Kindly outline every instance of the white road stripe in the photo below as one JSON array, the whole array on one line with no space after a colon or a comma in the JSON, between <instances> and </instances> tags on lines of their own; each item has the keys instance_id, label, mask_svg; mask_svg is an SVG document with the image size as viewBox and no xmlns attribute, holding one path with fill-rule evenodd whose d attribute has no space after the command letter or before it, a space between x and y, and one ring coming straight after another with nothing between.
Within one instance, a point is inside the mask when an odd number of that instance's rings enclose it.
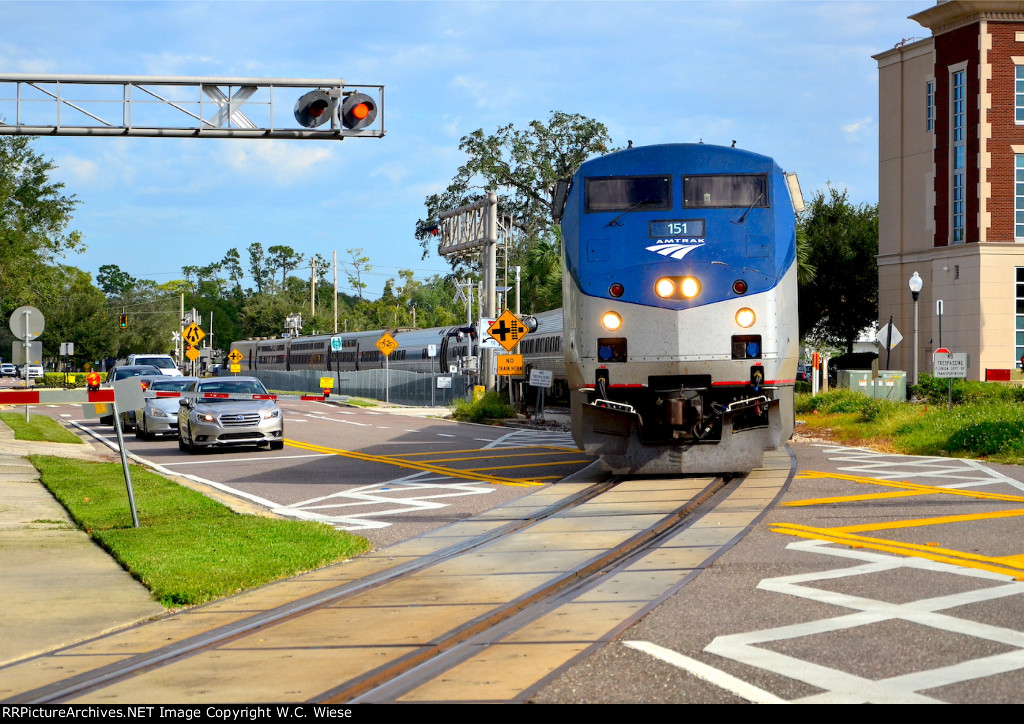
<instances>
[{"instance_id":1,"label":"white road stripe","mask_svg":"<svg viewBox=\"0 0 1024 724\"><path fill-rule=\"evenodd\" d=\"M766 691L713 667L674 651L646 641L623 641L625 645L648 654L660 660L670 664L753 703L764 704L784 704L788 702Z\"/></svg>"}]
</instances>

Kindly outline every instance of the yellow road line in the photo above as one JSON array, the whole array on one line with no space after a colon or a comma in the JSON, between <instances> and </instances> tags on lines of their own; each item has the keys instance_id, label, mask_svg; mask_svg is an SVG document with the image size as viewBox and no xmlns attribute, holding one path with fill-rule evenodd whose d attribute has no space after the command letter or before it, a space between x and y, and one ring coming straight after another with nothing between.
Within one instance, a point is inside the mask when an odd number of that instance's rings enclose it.
<instances>
[{"instance_id":1,"label":"yellow road line","mask_svg":"<svg viewBox=\"0 0 1024 724\"><path fill-rule=\"evenodd\" d=\"M376 462L411 469L419 470L454 477L495 484L515 486L520 487L539 486L543 483L526 481L480 474L432 465L428 463L420 463L387 456L379 456L327 447L291 440L285 440L287 445L301 449L337 455L370 462Z\"/></svg>"},{"instance_id":2,"label":"yellow road line","mask_svg":"<svg viewBox=\"0 0 1024 724\"><path fill-rule=\"evenodd\" d=\"M1024 567L1013 561L1013 557L990 557L954 550L854 535L830 529L783 523L769 525L770 530L781 534L836 543L856 548L865 548L936 561L959 566L985 570L1013 577L1018 580L1024 580Z\"/></svg>"},{"instance_id":3,"label":"yellow road line","mask_svg":"<svg viewBox=\"0 0 1024 724\"><path fill-rule=\"evenodd\" d=\"M481 468L472 468L468 470L481 471L491 470L514 469L536 467L548 467L553 465L557 465L581 463L585 463L592 462L589 460L570 460L568 461L562 461L535 463L515 465L500 466Z\"/></svg>"},{"instance_id":4,"label":"yellow road line","mask_svg":"<svg viewBox=\"0 0 1024 724\"><path fill-rule=\"evenodd\" d=\"M510 455L484 455L464 457L445 458L431 459L430 463L440 463L457 462L475 460L488 460L509 458L522 457L536 457L539 455L564 455L564 452L546 452L542 453L526 453ZM575 462L592 462L591 458L583 461L572 461ZM404 454L400 458L405 459L409 456ZM415 455L424 455L424 453L412 453ZM486 453L491 451L482 451Z\"/></svg>"},{"instance_id":5,"label":"yellow road line","mask_svg":"<svg viewBox=\"0 0 1024 724\"><path fill-rule=\"evenodd\" d=\"M1024 580L1024 555L992 557L948 549L857 535L855 533L1017 517L1024 517L1024 508L982 513L954 515L825 528L821 528L785 523L770 524L769 529L777 533L810 539L823 540L856 548L866 548L903 555L917 557L949 564L986 570ZM905 481L896 481L826 472L804 471L795 477L803 479L834 479L901 489L901 492L829 497L788 502L784 506L792 507L865 501L924 495L948 495L1003 502L1024 502L1024 497L953 488L922 485Z\"/></svg>"},{"instance_id":6,"label":"yellow road line","mask_svg":"<svg viewBox=\"0 0 1024 724\"><path fill-rule=\"evenodd\" d=\"M943 516L928 518L892 521L883 523L856 525L836 527L828 530L850 532L883 530L926 526L962 522L970 522L993 519L1024 516L1024 508L1004 511L996 511L984 513Z\"/></svg>"},{"instance_id":7,"label":"yellow road line","mask_svg":"<svg viewBox=\"0 0 1024 724\"><path fill-rule=\"evenodd\" d=\"M852 481L861 484L866 484L897 488L913 492L917 494L935 494L959 496L985 500L995 500L1009 502L1024 502L1024 496L1001 494L963 489L923 485L906 481L896 481L865 477L813 471L806 471L795 476L801 479L831 479ZM858 496L845 496L817 499L824 503L828 503L864 500L878 494L869 494ZM786 507L796 507L804 505L814 504L813 501L795 501L782 504Z\"/></svg>"}]
</instances>

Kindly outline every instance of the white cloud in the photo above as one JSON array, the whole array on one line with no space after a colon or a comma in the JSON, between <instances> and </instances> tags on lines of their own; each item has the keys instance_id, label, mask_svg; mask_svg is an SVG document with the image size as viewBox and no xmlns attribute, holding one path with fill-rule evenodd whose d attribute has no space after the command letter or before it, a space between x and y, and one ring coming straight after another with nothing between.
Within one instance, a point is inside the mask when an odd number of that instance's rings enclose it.
<instances>
[{"instance_id":1,"label":"white cloud","mask_svg":"<svg viewBox=\"0 0 1024 724\"><path fill-rule=\"evenodd\" d=\"M860 120L845 124L841 127L843 131L848 134L856 134L871 123L874 119L871 117L867 117Z\"/></svg>"},{"instance_id":2,"label":"white cloud","mask_svg":"<svg viewBox=\"0 0 1024 724\"><path fill-rule=\"evenodd\" d=\"M258 175L272 179L273 183L285 186L312 178L314 169L332 159L333 153L331 149L320 144L304 146L291 142L266 141L258 143L240 144L225 154L225 161L239 172L249 175Z\"/></svg>"},{"instance_id":3,"label":"white cloud","mask_svg":"<svg viewBox=\"0 0 1024 724\"><path fill-rule=\"evenodd\" d=\"M97 183L99 179L99 167L95 161L76 156L62 156L60 163L60 167L68 176L70 182L75 184L79 183L83 184L93 185Z\"/></svg>"}]
</instances>

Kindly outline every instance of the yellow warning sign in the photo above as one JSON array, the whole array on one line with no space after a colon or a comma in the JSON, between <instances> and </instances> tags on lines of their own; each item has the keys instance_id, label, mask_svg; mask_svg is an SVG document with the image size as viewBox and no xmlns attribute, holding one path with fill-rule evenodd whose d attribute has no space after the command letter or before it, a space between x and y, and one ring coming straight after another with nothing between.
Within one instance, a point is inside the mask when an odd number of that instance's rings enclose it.
<instances>
[{"instance_id":1,"label":"yellow warning sign","mask_svg":"<svg viewBox=\"0 0 1024 724\"><path fill-rule=\"evenodd\" d=\"M195 323L191 323L182 331L182 338L191 345L196 346L206 336L202 329Z\"/></svg>"},{"instance_id":2,"label":"yellow warning sign","mask_svg":"<svg viewBox=\"0 0 1024 724\"><path fill-rule=\"evenodd\" d=\"M498 342L506 351L510 351L528 334L528 330L512 312L505 310L491 326L488 330L489 335Z\"/></svg>"},{"instance_id":3,"label":"yellow warning sign","mask_svg":"<svg viewBox=\"0 0 1024 724\"><path fill-rule=\"evenodd\" d=\"M377 341L376 346L384 356L389 356L394 350L398 348L399 344L389 333L386 333Z\"/></svg>"},{"instance_id":4,"label":"yellow warning sign","mask_svg":"<svg viewBox=\"0 0 1024 724\"><path fill-rule=\"evenodd\" d=\"M522 376L524 373L524 364L523 355L497 355L497 374L501 376Z\"/></svg>"}]
</instances>

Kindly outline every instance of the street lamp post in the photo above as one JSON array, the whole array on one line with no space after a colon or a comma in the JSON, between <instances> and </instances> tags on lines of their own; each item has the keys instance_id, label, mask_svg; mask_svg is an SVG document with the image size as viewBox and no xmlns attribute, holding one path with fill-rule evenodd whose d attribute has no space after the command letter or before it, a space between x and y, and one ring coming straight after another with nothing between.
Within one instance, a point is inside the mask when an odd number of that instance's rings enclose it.
<instances>
[{"instance_id":1,"label":"street lamp post","mask_svg":"<svg viewBox=\"0 0 1024 724\"><path fill-rule=\"evenodd\" d=\"M913 298L914 306L913 347L913 385L918 385L918 323L919 319L918 312L918 306L919 296L923 286L923 281L918 272L916 270L910 279L908 283Z\"/></svg>"}]
</instances>

